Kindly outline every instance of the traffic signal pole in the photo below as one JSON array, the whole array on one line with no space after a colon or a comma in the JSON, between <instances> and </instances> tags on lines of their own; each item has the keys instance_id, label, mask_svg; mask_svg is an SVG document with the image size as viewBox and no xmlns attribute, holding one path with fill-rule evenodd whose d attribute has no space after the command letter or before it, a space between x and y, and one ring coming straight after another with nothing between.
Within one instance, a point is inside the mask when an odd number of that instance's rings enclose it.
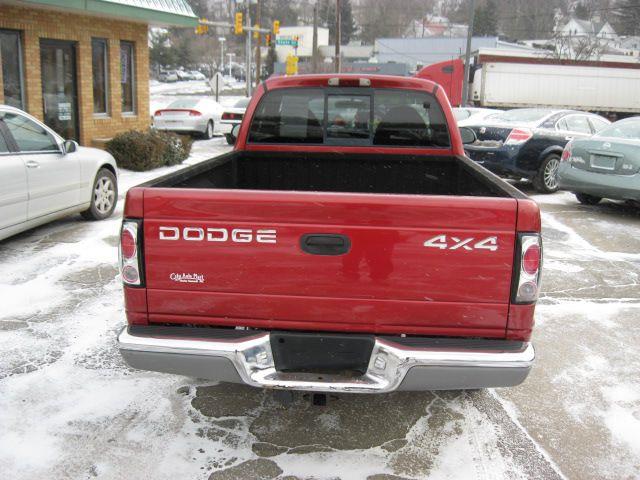
<instances>
[{"instance_id":1,"label":"traffic signal pole","mask_svg":"<svg viewBox=\"0 0 640 480\"><path fill-rule=\"evenodd\" d=\"M246 25L245 30L246 34L245 51L245 69L246 91L246 95L251 98L252 92L252 77L251 73L252 59L252 27L250 15L250 4L247 4L246 13Z\"/></svg>"}]
</instances>

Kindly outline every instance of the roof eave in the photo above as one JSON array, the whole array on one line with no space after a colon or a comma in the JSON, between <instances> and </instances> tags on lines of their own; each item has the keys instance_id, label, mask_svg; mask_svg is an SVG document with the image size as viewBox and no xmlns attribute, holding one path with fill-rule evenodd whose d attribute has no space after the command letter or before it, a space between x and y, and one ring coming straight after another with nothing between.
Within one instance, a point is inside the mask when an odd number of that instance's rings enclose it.
<instances>
[{"instance_id":1,"label":"roof eave","mask_svg":"<svg viewBox=\"0 0 640 480\"><path fill-rule=\"evenodd\" d=\"M158 10L112 2L97 0L22 0L26 3L34 6L38 5L52 7L74 12L90 14L126 19L136 22L146 23L152 26L165 26L194 27L198 25L198 17L189 15Z\"/></svg>"}]
</instances>

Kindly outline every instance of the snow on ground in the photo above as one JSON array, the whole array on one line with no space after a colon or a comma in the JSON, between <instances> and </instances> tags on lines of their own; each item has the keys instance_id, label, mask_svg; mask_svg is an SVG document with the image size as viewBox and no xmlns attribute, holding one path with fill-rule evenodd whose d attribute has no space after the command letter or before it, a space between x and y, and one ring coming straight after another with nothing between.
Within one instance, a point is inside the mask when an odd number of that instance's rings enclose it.
<instances>
[{"instance_id":1,"label":"snow on ground","mask_svg":"<svg viewBox=\"0 0 640 480\"><path fill-rule=\"evenodd\" d=\"M409 479L639 478L640 474L640 359L639 333L640 216L612 202L589 208L578 205L569 193L534 197L543 207L543 231L546 254L542 301L538 308L536 341L538 361L529 379L520 387L476 392L433 392L362 396L344 395L329 399L328 407L313 407L308 400L298 398L286 409L268 392L241 386L218 385L179 376L133 371L123 364L115 346L115 338L124 321L121 286L117 266L117 239L123 204L119 203L115 216L103 222L84 222L77 216L57 221L0 243L0 455L1 477L10 479L151 478L157 479L278 478ZM187 166L228 150L223 138L195 142ZM120 171L120 198L129 187L184 166L175 166L142 173Z\"/></svg>"}]
</instances>

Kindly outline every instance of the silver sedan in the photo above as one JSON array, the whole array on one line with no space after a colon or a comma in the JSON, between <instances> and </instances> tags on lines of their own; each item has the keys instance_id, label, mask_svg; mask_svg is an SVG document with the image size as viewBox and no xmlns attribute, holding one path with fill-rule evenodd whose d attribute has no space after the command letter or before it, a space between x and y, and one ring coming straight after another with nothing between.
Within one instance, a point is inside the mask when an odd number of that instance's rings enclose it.
<instances>
[{"instance_id":1,"label":"silver sedan","mask_svg":"<svg viewBox=\"0 0 640 480\"><path fill-rule=\"evenodd\" d=\"M117 185L117 169L115 160L109 153L93 148L80 147L75 141L65 140L35 118L16 108L0 105L0 240L15 234L67 215L80 212L87 219L99 220L109 217L115 209L118 194Z\"/></svg>"}]
</instances>

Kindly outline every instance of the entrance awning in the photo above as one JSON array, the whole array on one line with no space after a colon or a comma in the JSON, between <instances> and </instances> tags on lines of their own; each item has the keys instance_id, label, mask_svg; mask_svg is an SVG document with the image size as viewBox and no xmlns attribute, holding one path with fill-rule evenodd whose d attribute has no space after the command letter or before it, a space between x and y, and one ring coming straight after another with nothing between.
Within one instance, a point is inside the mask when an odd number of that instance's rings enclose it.
<instances>
[{"instance_id":1,"label":"entrance awning","mask_svg":"<svg viewBox=\"0 0 640 480\"><path fill-rule=\"evenodd\" d=\"M156 26L172 26L195 27L198 23L198 18L195 14L186 0L23 0L22 3L54 8L79 13L85 13L125 19L147 23Z\"/></svg>"}]
</instances>

